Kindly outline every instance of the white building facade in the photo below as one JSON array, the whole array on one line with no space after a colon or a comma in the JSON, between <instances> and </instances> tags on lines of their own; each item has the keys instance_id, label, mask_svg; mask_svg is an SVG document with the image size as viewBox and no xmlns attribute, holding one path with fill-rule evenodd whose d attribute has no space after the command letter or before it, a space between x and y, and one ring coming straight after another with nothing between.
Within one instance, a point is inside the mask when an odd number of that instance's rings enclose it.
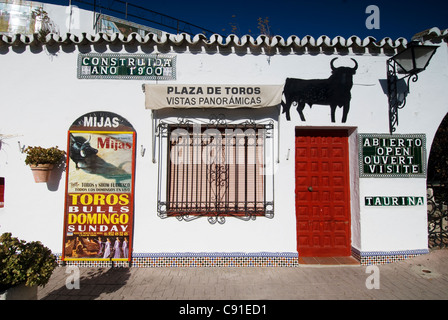
<instances>
[{"instance_id":1,"label":"white building facade","mask_svg":"<svg viewBox=\"0 0 448 320\"><path fill-rule=\"evenodd\" d=\"M353 256L363 264L389 262L428 252L426 193L426 166L435 132L447 112L448 73L447 32L435 28L426 32L423 41L438 48L428 67L411 86L405 108L399 110L399 122L391 135L387 92L386 61L407 46L406 39L390 40L327 38L234 37L173 35L94 35L50 34L41 40L35 35L2 35L0 39L1 90L2 98L0 176L4 178L4 204L0 211L0 231L28 240L40 240L65 262L86 265L103 265L112 261L139 266L234 265L295 266L303 256ZM58 146L68 152L65 168L54 169L48 183L35 183L24 159L23 146ZM104 248L98 244L99 238L128 243L119 256L104 255ZM76 139L96 150L93 159L73 147ZM104 171L92 169L92 161ZM76 240L83 244L77 252Z\"/></svg>"}]
</instances>

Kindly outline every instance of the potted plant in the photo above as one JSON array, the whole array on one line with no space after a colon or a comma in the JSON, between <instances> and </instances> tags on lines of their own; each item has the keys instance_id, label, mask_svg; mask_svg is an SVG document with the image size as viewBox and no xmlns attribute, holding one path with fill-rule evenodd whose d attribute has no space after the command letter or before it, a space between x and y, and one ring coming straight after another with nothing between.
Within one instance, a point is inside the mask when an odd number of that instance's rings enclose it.
<instances>
[{"instance_id":1,"label":"potted plant","mask_svg":"<svg viewBox=\"0 0 448 320\"><path fill-rule=\"evenodd\" d=\"M58 147L45 148L38 146L31 147L30 146L25 149L27 155L25 161L26 164L30 166L34 176L35 182L47 182L51 171L56 164L60 164L63 160L65 156L65 151L58 149Z\"/></svg>"},{"instance_id":2,"label":"potted plant","mask_svg":"<svg viewBox=\"0 0 448 320\"><path fill-rule=\"evenodd\" d=\"M38 241L27 242L14 237L13 238L11 233L3 233L0 237L0 300L11 299L37 299L37 290L38 286L45 286L48 282L53 272L57 265L57 259L48 248Z\"/></svg>"}]
</instances>

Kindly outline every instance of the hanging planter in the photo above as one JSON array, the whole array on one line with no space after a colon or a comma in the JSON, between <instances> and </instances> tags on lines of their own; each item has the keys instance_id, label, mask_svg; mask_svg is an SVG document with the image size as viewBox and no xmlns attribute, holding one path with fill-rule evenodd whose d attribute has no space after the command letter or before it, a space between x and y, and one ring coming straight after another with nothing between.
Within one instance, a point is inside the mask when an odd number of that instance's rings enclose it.
<instances>
[{"instance_id":1,"label":"hanging planter","mask_svg":"<svg viewBox=\"0 0 448 320\"><path fill-rule=\"evenodd\" d=\"M32 171L34 179L36 183L48 182L51 172L54 166L53 164L40 164L36 165L30 165L30 167Z\"/></svg>"},{"instance_id":2,"label":"hanging planter","mask_svg":"<svg viewBox=\"0 0 448 320\"><path fill-rule=\"evenodd\" d=\"M24 151L28 154L25 160L25 164L30 165L36 183L47 182L54 166L61 163L66 155L65 151L57 149L58 147L45 148L39 147L28 147Z\"/></svg>"}]
</instances>

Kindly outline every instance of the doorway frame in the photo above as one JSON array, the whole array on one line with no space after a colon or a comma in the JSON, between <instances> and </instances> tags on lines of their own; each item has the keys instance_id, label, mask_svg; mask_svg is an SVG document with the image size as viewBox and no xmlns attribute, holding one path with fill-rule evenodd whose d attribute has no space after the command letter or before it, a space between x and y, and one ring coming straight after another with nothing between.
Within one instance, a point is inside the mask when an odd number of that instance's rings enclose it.
<instances>
[{"instance_id":1,"label":"doorway frame","mask_svg":"<svg viewBox=\"0 0 448 320\"><path fill-rule=\"evenodd\" d=\"M357 127L343 126L294 126L294 182L295 180L295 139L297 130L313 130L317 131L346 130L348 139L348 156L349 180L350 202L349 207L350 213L350 239L351 253L352 257L357 252L361 251L361 243L360 194L359 187L360 183L359 168L359 147L358 142L359 136ZM297 233L296 236L296 241L298 253L300 258L300 254L298 246ZM294 196L294 208L296 207L295 198Z\"/></svg>"}]
</instances>

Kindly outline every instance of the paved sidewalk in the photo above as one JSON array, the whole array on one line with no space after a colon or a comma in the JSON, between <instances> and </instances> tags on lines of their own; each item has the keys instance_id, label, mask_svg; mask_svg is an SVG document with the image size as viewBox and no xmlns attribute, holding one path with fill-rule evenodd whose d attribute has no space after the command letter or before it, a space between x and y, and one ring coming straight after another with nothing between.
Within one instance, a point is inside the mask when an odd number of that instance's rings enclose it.
<instances>
[{"instance_id":1,"label":"paved sidewalk","mask_svg":"<svg viewBox=\"0 0 448 320\"><path fill-rule=\"evenodd\" d=\"M123 300L134 299L157 300L294 300L302 299L373 300L407 300L448 299L448 250L435 250L427 254L403 261L369 268L365 266L318 266L302 265L298 267L229 268L225 267L189 268L80 268L80 289L70 289L66 288L66 279L70 283L72 273L66 273L68 267L58 267L47 285L39 289L38 300ZM373 286L379 284L378 290Z\"/></svg>"}]
</instances>

